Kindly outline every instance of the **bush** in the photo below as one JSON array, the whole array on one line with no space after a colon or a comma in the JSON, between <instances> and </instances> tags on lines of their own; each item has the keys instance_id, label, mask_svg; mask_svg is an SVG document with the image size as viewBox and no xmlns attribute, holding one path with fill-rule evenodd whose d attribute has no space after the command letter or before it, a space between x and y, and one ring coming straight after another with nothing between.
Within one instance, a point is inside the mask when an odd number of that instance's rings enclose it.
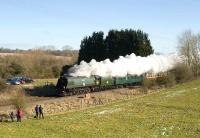
<instances>
[{"instance_id":1,"label":"bush","mask_svg":"<svg viewBox=\"0 0 200 138\"><path fill-rule=\"evenodd\" d=\"M19 92L22 92L23 90L23 88L21 87L9 85L5 85L7 86L3 89L0 89L0 106L5 105L10 105L10 104L14 105L16 103L16 99L18 99L15 97L19 97Z\"/></svg>"},{"instance_id":2,"label":"bush","mask_svg":"<svg viewBox=\"0 0 200 138\"><path fill-rule=\"evenodd\" d=\"M18 92L13 100L13 104L16 109L25 109L26 107L26 97L24 93L25 92L19 91L21 92Z\"/></svg>"},{"instance_id":3,"label":"bush","mask_svg":"<svg viewBox=\"0 0 200 138\"><path fill-rule=\"evenodd\" d=\"M0 79L0 91L6 88L6 85L4 81Z\"/></svg>"},{"instance_id":4,"label":"bush","mask_svg":"<svg viewBox=\"0 0 200 138\"><path fill-rule=\"evenodd\" d=\"M9 67L9 73L10 71L11 75L15 75L22 74L24 72L24 68L19 64L14 62L12 62Z\"/></svg>"},{"instance_id":5,"label":"bush","mask_svg":"<svg viewBox=\"0 0 200 138\"><path fill-rule=\"evenodd\" d=\"M175 75L172 73L168 73L167 78L167 82L166 86L169 87L170 87L176 84Z\"/></svg>"},{"instance_id":6,"label":"bush","mask_svg":"<svg viewBox=\"0 0 200 138\"><path fill-rule=\"evenodd\" d=\"M192 79L194 76L192 70L190 68L183 64L179 64L174 68L173 72L175 77L175 79L177 83L181 83Z\"/></svg>"},{"instance_id":7,"label":"bush","mask_svg":"<svg viewBox=\"0 0 200 138\"><path fill-rule=\"evenodd\" d=\"M147 90L151 88L156 86L157 85L155 80L153 78L152 80L145 78L142 83L142 91L145 93L147 93Z\"/></svg>"},{"instance_id":8,"label":"bush","mask_svg":"<svg viewBox=\"0 0 200 138\"><path fill-rule=\"evenodd\" d=\"M53 66L52 68L52 72L54 76L55 77L59 77L60 75L61 70L60 67L56 66Z\"/></svg>"},{"instance_id":9,"label":"bush","mask_svg":"<svg viewBox=\"0 0 200 138\"><path fill-rule=\"evenodd\" d=\"M166 87L170 87L174 85L175 85L176 82L175 77L173 73L169 73L165 76L159 77L156 79L156 81L159 86L163 86L162 85Z\"/></svg>"},{"instance_id":10,"label":"bush","mask_svg":"<svg viewBox=\"0 0 200 138\"><path fill-rule=\"evenodd\" d=\"M8 71L7 71L5 66L0 65L0 78L7 78L9 76Z\"/></svg>"}]
</instances>

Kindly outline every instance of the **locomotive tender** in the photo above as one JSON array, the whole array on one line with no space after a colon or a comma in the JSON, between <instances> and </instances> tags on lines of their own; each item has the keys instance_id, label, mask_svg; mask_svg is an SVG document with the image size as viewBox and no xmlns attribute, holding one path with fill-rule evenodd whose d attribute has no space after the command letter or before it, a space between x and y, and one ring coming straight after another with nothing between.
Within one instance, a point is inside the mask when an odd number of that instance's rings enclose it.
<instances>
[{"instance_id":1,"label":"locomotive tender","mask_svg":"<svg viewBox=\"0 0 200 138\"><path fill-rule=\"evenodd\" d=\"M128 86L138 85L142 83L144 79L145 75L136 76L128 75L125 77L102 77L98 76L84 77L73 77L69 76L66 74L65 74L59 78L56 86L58 95L60 96L64 96L81 94L93 92L106 90L110 89L121 88Z\"/></svg>"}]
</instances>

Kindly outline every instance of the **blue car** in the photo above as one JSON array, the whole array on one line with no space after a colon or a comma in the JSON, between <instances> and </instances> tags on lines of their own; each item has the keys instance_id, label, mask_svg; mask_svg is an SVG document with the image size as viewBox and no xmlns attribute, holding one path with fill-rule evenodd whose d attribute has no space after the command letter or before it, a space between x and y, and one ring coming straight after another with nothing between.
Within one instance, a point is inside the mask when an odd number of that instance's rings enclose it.
<instances>
[{"instance_id":1,"label":"blue car","mask_svg":"<svg viewBox=\"0 0 200 138\"><path fill-rule=\"evenodd\" d=\"M18 85L27 83L31 83L35 81L30 78L26 77L14 77L12 78L7 80L6 83L6 84L13 85Z\"/></svg>"},{"instance_id":2,"label":"blue car","mask_svg":"<svg viewBox=\"0 0 200 138\"><path fill-rule=\"evenodd\" d=\"M15 78L8 79L6 82L6 84L18 85L21 84L21 77L13 77Z\"/></svg>"}]
</instances>

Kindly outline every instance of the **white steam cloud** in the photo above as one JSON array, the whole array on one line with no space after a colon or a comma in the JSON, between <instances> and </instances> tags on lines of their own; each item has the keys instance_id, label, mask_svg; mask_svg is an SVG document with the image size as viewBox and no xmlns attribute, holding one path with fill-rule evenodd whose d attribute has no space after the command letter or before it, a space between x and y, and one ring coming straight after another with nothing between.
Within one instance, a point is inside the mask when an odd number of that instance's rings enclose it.
<instances>
[{"instance_id":1,"label":"white steam cloud","mask_svg":"<svg viewBox=\"0 0 200 138\"><path fill-rule=\"evenodd\" d=\"M126 74L135 75L140 75L144 73L150 72L157 73L164 72L173 68L174 66L178 61L178 60L177 56L173 54L169 55L152 55L145 57L136 56L135 54L131 54L124 57L121 56L117 59L112 62L108 59L104 60L105 61L97 62L97 61L93 59L90 63L87 63L83 61L79 65L75 65L75 66L69 69L69 75L72 76L76 77L81 76L89 77L93 75L96 75L104 77L122 77L128 75Z\"/></svg>"}]
</instances>

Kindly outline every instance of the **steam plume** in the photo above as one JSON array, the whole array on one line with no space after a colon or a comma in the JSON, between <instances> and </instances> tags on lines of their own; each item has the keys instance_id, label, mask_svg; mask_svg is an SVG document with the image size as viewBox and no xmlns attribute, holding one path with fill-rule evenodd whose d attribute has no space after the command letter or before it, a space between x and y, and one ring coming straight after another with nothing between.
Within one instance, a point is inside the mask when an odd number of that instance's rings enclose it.
<instances>
[{"instance_id":1,"label":"steam plume","mask_svg":"<svg viewBox=\"0 0 200 138\"><path fill-rule=\"evenodd\" d=\"M131 54L124 57L121 56L117 59L112 62L108 59L105 60L100 62L95 62L97 61L93 59L90 63L87 63L83 61L79 64L81 65L76 65L69 70L69 75L77 77L78 76L82 76L89 77L93 75L96 75L104 77L122 77L128 75L126 74L135 75L140 75L144 73L151 72L155 73L164 72L173 68L177 61L177 57L174 55L152 55L145 57L136 56L135 54Z\"/></svg>"}]
</instances>

